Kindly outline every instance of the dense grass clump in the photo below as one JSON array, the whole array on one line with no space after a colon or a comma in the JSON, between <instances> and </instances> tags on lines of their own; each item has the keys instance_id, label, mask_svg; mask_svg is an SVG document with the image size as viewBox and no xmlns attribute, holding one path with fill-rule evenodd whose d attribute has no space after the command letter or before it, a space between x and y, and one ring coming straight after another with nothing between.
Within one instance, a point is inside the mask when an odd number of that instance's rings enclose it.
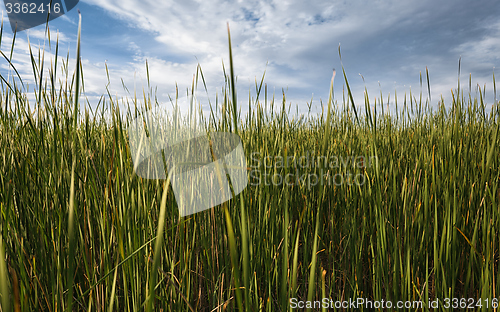
<instances>
[{"instance_id":1,"label":"dense grass clump","mask_svg":"<svg viewBox=\"0 0 500 312\"><path fill-rule=\"evenodd\" d=\"M82 91L81 62L72 76L67 73L68 64L51 63L48 77L41 77L45 66L39 57L31 57L36 80L35 103L29 103L19 79L2 77L0 100L0 284L2 311L19 308L23 311L141 311L147 309L162 311L291 311L295 301L347 300L360 298L382 301L423 301L423 308L413 307L405 310L430 310L428 303L439 298L439 310L445 311L446 298L473 298L474 310L491 311L500 296L499 246L500 228L500 164L499 105L484 103L484 90L477 99L457 88L448 109L443 102L432 112L428 103L411 96L395 112L380 114L382 100L369 104L367 95L364 114L356 110L349 90L339 106L330 98L321 115L308 115L299 121L287 114L285 97L281 102L270 101L263 82L255 86L260 97L248 100L249 113L241 118L237 103L232 63L220 97L205 124L212 130L236 132L242 139L248 163L249 183L245 190L227 203L182 219L169 181L143 179L135 174L126 130L131 120L156 104L151 90L146 90L144 98L119 103L110 96L103 96L95 113L77 98ZM56 77L57 66L62 66L65 77ZM375 310L362 306L343 310Z\"/></svg>"}]
</instances>

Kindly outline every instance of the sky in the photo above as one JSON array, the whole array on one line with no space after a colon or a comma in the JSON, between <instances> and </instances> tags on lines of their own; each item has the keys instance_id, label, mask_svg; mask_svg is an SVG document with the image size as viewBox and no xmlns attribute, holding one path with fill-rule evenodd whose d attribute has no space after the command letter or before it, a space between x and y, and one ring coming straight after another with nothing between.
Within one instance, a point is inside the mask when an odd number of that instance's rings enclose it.
<instances>
[{"instance_id":1,"label":"sky","mask_svg":"<svg viewBox=\"0 0 500 312\"><path fill-rule=\"evenodd\" d=\"M69 52L70 64L75 64L79 9L82 18L81 49L86 97L91 106L96 106L99 98L108 91L119 98L132 97L135 89L141 96L143 88L147 88L146 60L149 68L150 84L156 89L158 102L168 102L168 96L174 96L176 83L182 93L190 86L199 63L202 68L208 91L208 96L201 87L197 90L213 101L224 85L223 65L229 68L227 23L230 27L240 107L247 108L249 92L255 97L255 81L260 81L264 72L270 98L274 92L280 104L285 90L287 106L305 113L312 98L312 110L320 111L320 101L327 102L333 69L337 71L334 90L335 100L341 103L345 84L342 73L343 64L357 106L364 106L364 91L366 87L370 101L383 94L385 108L394 109L394 94L396 89L399 104L410 90L418 97L420 90L420 72L423 78L423 96L427 98L426 67L429 72L431 92L431 106L436 107L441 97L449 107L452 90L457 88L459 62L461 58L461 85L468 91L470 74L472 78L472 97L476 94L476 86L486 87L486 99L489 106L494 102L493 73L500 65L500 5L497 0L413 1L374 0L370 1L293 1L260 1L190 0L186 1L114 0L80 0L75 9L49 22L52 44L47 43L44 24L17 34L13 62L24 81L34 83L28 47L45 49L46 63L54 54L54 39L58 32L60 53L65 58ZM1 3L4 27L0 49L5 53L11 50L12 34L4 4ZM3 57L0 61L0 73L5 77L12 73ZM109 72L109 86L105 64Z\"/></svg>"}]
</instances>

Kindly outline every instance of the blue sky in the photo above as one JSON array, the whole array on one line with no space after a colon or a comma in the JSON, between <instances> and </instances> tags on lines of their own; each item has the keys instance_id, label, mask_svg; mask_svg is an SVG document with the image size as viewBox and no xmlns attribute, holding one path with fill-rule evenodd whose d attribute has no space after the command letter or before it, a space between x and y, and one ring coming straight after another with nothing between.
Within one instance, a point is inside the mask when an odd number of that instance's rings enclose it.
<instances>
[{"instance_id":1,"label":"blue sky","mask_svg":"<svg viewBox=\"0 0 500 312\"><path fill-rule=\"evenodd\" d=\"M255 79L260 80L265 69L269 93L274 92L281 103L281 89L285 89L287 104L298 105L300 111L307 111L307 103L313 96L313 108L318 108L320 99L326 102L333 67L337 69L335 84L335 98L341 103L343 83L338 48L341 44L342 60L357 105L363 105L363 93L366 84L371 102L382 91L385 103L390 92L389 108L393 107L395 89L401 102L405 92L420 93L419 73L425 77L426 65L429 70L433 107L443 95L447 105L451 98L451 89L457 88L458 60L462 57L461 86L468 88L469 72L472 76L472 87L485 85L488 104L493 104L493 70L500 67L500 5L497 0L481 1L390 1L219 1L81 0L77 6L82 16L82 57L86 95L93 106L106 90L107 78L104 63L109 67L111 94L121 97L128 96L122 85L122 79L132 94L135 87L142 95L142 88L146 86L146 59L149 65L151 84L157 88L159 101L167 101L169 94L173 96L176 82L182 91L190 86L198 63L202 66L212 101L224 84L222 61L228 69L227 21L230 24L239 96L246 107L249 90L254 90ZM21 32L17 35L14 65L28 83L33 76L28 53L28 35L32 47L45 46L47 62L54 52L45 40L44 25ZM75 57L78 20L78 13L75 9L49 23L53 39L59 31L60 52L65 57L69 51L71 59ZM3 51L9 50L12 33L8 21L7 14L3 11L4 31L1 47ZM9 72L6 61L0 60L0 72L6 76ZM424 87L424 97L428 90Z\"/></svg>"}]
</instances>

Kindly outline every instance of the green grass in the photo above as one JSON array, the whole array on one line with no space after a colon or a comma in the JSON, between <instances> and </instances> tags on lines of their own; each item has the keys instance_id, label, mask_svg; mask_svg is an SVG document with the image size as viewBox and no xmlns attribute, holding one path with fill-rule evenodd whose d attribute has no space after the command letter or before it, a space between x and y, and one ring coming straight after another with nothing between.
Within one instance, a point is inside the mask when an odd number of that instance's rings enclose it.
<instances>
[{"instance_id":1,"label":"green grass","mask_svg":"<svg viewBox=\"0 0 500 312\"><path fill-rule=\"evenodd\" d=\"M109 95L103 97L94 111L77 96L83 91L84 77L79 69L70 76L67 62L50 62L49 76L41 76L45 66L41 51L32 55L36 102L30 104L19 79L2 77L0 99L0 297L3 311L13 308L25 311L141 311L150 309L160 311L289 311L289 300L354 299L427 301L452 297L490 300L500 297L499 245L500 229L500 164L499 105L484 103L485 91L480 89L477 98L459 88L453 91L453 100L446 109L444 101L431 112L431 102L408 95L395 112L382 114L382 99L370 104L366 95L364 112L356 111L349 91L341 97L346 100L339 104L330 97L321 116L309 115L300 123L287 112L285 94L281 101L268 94L263 78L256 86L258 99L250 98L248 104L236 103L235 76L231 58L229 74L211 113L218 117L207 120L210 130L237 132L243 142L249 168L249 185L242 193L225 204L181 219L169 181L145 180L134 174L127 134L128 123L155 104L153 89L144 90L144 97L120 102ZM264 157L277 155L297 161L308 154L329 157L365 156L376 161L358 167L298 166L298 175L355 173L364 178L364 184L307 184L307 179L291 186L257 183L250 171L259 169L262 174L297 176L296 168L273 162L273 166L253 168L252 152ZM241 117L240 110L243 105L250 107L250 113ZM2 50L3 57L9 61L13 51ZM55 77L59 65L65 75ZM350 90L345 72L344 85ZM482 311L492 311L483 303ZM122 112L119 103L129 108ZM271 112L263 108L270 103Z\"/></svg>"}]
</instances>

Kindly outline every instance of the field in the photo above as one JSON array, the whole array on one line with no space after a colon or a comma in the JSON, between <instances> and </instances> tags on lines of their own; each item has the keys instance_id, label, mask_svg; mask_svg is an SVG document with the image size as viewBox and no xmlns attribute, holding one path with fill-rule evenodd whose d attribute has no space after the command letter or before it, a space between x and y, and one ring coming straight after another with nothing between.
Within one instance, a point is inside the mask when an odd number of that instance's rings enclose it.
<instances>
[{"instance_id":1,"label":"field","mask_svg":"<svg viewBox=\"0 0 500 312\"><path fill-rule=\"evenodd\" d=\"M40 50L32 54L36 102L28 103L28 98L14 70L13 78L2 76L0 102L0 287L2 311L286 311L310 304L313 311L395 311L398 300L408 304L399 311L443 311L468 306L470 311L493 311L500 298L500 108L499 103L485 103L485 90L454 90L452 103L441 103L433 109L424 94L410 94L391 111L384 107L383 98L371 103L367 94L363 111L354 105L343 68L336 81L346 87L340 103L330 98L319 115L310 114L299 120L288 113L286 98L277 99L268 94L264 78L255 85L258 98L250 98L248 103L237 103L232 63L217 103L213 103L213 118L205 121L212 131L237 133L242 139L248 167L248 187L233 199L212 209L181 218L169 180L147 180L135 174L127 133L129 122L156 104L153 85L141 97L121 101L104 94L97 110L90 109L82 95L85 79L78 64L74 73L68 73L68 62L42 63ZM2 42L3 62L9 60L10 43ZM344 303L363 299L373 301L356 307ZM191 92L195 90L203 73L199 68ZM55 76L59 66L67 75ZM239 114L244 105L249 114ZM75 59L80 58L79 42ZM41 75L48 66L50 75Z\"/></svg>"}]
</instances>

